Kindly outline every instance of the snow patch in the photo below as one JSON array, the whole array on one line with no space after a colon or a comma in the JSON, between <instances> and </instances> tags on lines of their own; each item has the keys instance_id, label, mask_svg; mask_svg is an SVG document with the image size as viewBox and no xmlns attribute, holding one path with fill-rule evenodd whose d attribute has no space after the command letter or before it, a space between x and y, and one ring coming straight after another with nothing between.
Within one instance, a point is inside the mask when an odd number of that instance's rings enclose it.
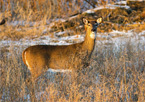
<instances>
[{"instance_id":1,"label":"snow patch","mask_svg":"<svg viewBox=\"0 0 145 102\"><path fill-rule=\"evenodd\" d=\"M127 3L127 1L121 1L114 3L117 4L122 5L122 4L126 5Z\"/></svg>"},{"instance_id":2,"label":"snow patch","mask_svg":"<svg viewBox=\"0 0 145 102\"><path fill-rule=\"evenodd\" d=\"M95 11L103 9L114 9L119 8L117 7L129 9L130 7L126 5L124 6L120 5L116 5L108 4L108 5L96 7L96 8L88 10L83 12L82 14L87 14L85 13L90 14L95 13ZM125 3L126 4L125 2L119 2L121 5L121 3Z\"/></svg>"},{"instance_id":3,"label":"snow patch","mask_svg":"<svg viewBox=\"0 0 145 102\"><path fill-rule=\"evenodd\" d=\"M56 38L51 38L48 36L42 36L42 37L29 40L26 38L19 40L20 41L5 40L0 41L0 45L1 47L6 46L10 46L12 44L15 46L23 46L27 45L25 46L40 45L69 45L74 43L70 42L67 41L79 40L78 41L80 42L84 40L84 36L82 35L73 35L75 36L71 36ZM56 41L58 42L55 42Z\"/></svg>"},{"instance_id":4,"label":"snow patch","mask_svg":"<svg viewBox=\"0 0 145 102\"><path fill-rule=\"evenodd\" d=\"M58 69L48 69L47 71L55 73L60 72L64 72L62 73L68 72L72 72L72 70L64 69L66 70Z\"/></svg>"},{"instance_id":5,"label":"snow patch","mask_svg":"<svg viewBox=\"0 0 145 102\"><path fill-rule=\"evenodd\" d=\"M69 45L74 43L75 40L75 44L76 43L84 41L84 36L86 35L72 35L74 36L58 37L60 38L54 37L56 38L51 38L48 36L42 36L42 37L29 40L27 39L29 38L25 38L18 41L6 40L2 40L0 41L0 45L1 47L6 46L10 46L12 44L15 46L25 46L40 45ZM101 41L102 42L106 42L110 40L113 41L115 39L117 40L114 42L119 41L125 38L129 38L129 37L133 38L133 37L137 39L141 42L145 42L145 36L144 38L145 32L145 30L139 33L139 34L132 31L132 30L125 32L127 31L119 31L113 30L112 32L108 33L97 33L97 37L105 38L109 40ZM66 32L60 32L56 34L58 34L60 35ZM120 37L115 37L114 39L114 36L118 36ZM95 41L98 42L100 42L100 40Z\"/></svg>"},{"instance_id":6,"label":"snow patch","mask_svg":"<svg viewBox=\"0 0 145 102\"><path fill-rule=\"evenodd\" d=\"M66 22L66 20L64 19L57 19L53 22Z\"/></svg>"},{"instance_id":7,"label":"snow patch","mask_svg":"<svg viewBox=\"0 0 145 102\"><path fill-rule=\"evenodd\" d=\"M128 32L124 31L113 30L113 31L108 34L113 35L123 35L128 36L128 37L133 35L134 33L133 34L132 30L126 31Z\"/></svg>"},{"instance_id":8,"label":"snow patch","mask_svg":"<svg viewBox=\"0 0 145 102\"><path fill-rule=\"evenodd\" d=\"M86 14L91 14L95 13L93 9L92 10L88 10L83 12L83 14L88 13Z\"/></svg>"},{"instance_id":9,"label":"snow patch","mask_svg":"<svg viewBox=\"0 0 145 102\"><path fill-rule=\"evenodd\" d=\"M144 36L145 36L145 30L141 32L137 35Z\"/></svg>"},{"instance_id":10,"label":"snow patch","mask_svg":"<svg viewBox=\"0 0 145 102\"><path fill-rule=\"evenodd\" d=\"M66 33L70 33L74 31L68 30L64 31L55 33L55 35L59 36L65 34Z\"/></svg>"}]
</instances>

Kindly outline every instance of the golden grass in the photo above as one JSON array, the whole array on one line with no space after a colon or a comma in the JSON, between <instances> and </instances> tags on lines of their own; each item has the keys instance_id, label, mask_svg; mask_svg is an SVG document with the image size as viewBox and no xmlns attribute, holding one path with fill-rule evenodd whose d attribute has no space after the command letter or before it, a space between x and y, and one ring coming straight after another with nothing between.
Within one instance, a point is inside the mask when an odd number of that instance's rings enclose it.
<instances>
[{"instance_id":1,"label":"golden grass","mask_svg":"<svg viewBox=\"0 0 145 102\"><path fill-rule=\"evenodd\" d=\"M56 101L60 102L64 101L71 102L85 101L100 102L104 101L107 102L114 102L121 101L128 102L135 101L142 102L145 100L144 95L145 97L145 82L144 84L145 71L144 67L145 65L144 61L145 55L145 51L143 50L144 44L142 45L138 44L138 47L134 47L129 41L125 46L119 46L119 50L113 50L114 48L113 46L107 47L108 48L98 45L95 51L91 60L91 66L78 72L52 73L48 72L40 77L36 83L35 88L36 95L37 99L41 102L47 101L56 102ZM22 50L16 50L13 45L8 52L8 53L4 50L0 50L1 57L0 58L0 99L3 101L26 101L31 100L27 96L29 92L24 82L29 75L30 74L28 70L24 65L21 58L21 54ZM18 49L24 49L21 45Z\"/></svg>"},{"instance_id":2,"label":"golden grass","mask_svg":"<svg viewBox=\"0 0 145 102\"><path fill-rule=\"evenodd\" d=\"M32 38L37 36L38 37L42 35L43 35L43 31L44 29L49 27L49 25L46 25L47 21L47 20L51 22L51 21L56 19L63 18L67 21L65 22L55 22L55 24L54 25L50 27L50 31L47 31L50 36L52 36L54 32L56 32L68 30L73 30L76 32L83 32L84 28L79 28L79 25L82 25L82 17L88 17L97 15L99 17L103 17L104 23L98 27L98 32L104 33L105 32L110 32L113 30L121 30L119 31L125 30L127 31L132 29L136 29L135 31L139 32L145 29L144 18L145 12L143 8L138 9L140 10L134 10L119 8L113 9L103 9L95 11L95 14L85 14L81 13L75 18L69 19L69 16L73 15L77 10L80 10L80 5L84 5L83 4L82 0L76 2L78 2L75 8L72 6L73 2L69 0L68 1L69 5L66 5L66 3L62 3L66 1L65 0L59 1L61 0L56 0L57 2L46 0L30 0L32 1L20 0L21 1L14 0L14 5L8 0L7 4L7 8L8 9L3 12L1 12L1 15L0 19L5 18L3 17L8 18L7 24L0 26L1 31L0 32L0 40L12 38L10 39L14 40L18 40L25 37L28 37ZM23 21L27 24L21 25L22 24L18 24L15 26L8 24L14 21ZM3 1L0 1L1 4L0 4L2 8L0 8L1 11L5 8L4 3ZM130 2L127 4L131 5L135 5ZM32 22L36 22L32 25L30 23ZM74 12L71 11L75 10L74 11Z\"/></svg>"},{"instance_id":3,"label":"golden grass","mask_svg":"<svg viewBox=\"0 0 145 102\"><path fill-rule=\"evenodd\" d=\"M94 52L93 58L91 60L91 67L88 68L76 73L48 73L50 77L46 78L48 75L45 74L40 77L36 83L35 90L37 98L40 102L48 101L53 102L59 101L70 102L75 102L79 101L86 102L84 101L101 102L130 102L134 101L143 102L145 99L145 67L145 56L144 45L138 44L138 47L134 47L129 41L124 47L120 46L117 52L112 45L107 45L111 47L105 47L101 45L97 45L97 48ZM0 40L8 40L6 39L18 40L27 36L31 39L35 36L39 37L44 33L42 33L45 28L46 24L46 20L51 18L55 19L56 18L65 17L74 13L67 9L64 13L64 8L60 8L55 11L56 4L55 6L44 4L48 7L44 9L42 5L45 0L41 2L38 0L40 2L40 6L37 9L35 1L31 2L34 6L25 7L28 6L26 0L14 0L16 5L15 9L11 12L12 8L9 8L8 11L2 12L2 16L9 18L8 22L15 21L23 20L27 22L35 21L43 21L31 27L29 24L23 26L19 25L15 26L8 25L8 24L0 26ZM31 100L27 97L30 93L25 84L25 80L30 74L28 70L22 61L21 54L25 47L19 45L16 47L12 43L10 49L6 49L10 46L4 47L0 47L0 101L5 102L14 101L21 102ZM128 17L129 21L120 25L113 23L109 18L106 20L112 23L105 23L98 28L98 32L109 32L113 30L126 30L135 29L139 32L145 29L145 23L141 21L144 20L144 12L133 11ZM84 15L80 15L77 19L73 19L69 22L61 23L60 22L53 27L52 31L61 31L69 29L75 29L79 24L82 24L81 19ZM129 16L133 17L139 14L139 22L143 23L131 24L130 22L136 19L134 18L129 19ZM97 11L100 16L106 17L111 11ZM82 28L77 31L79 35L83 28ZM98 38L98 40L107 40L104 38ZM24 5L20 5L20 2L24 2ZM82 2L78 1L81 6ZM68 10L70 12L67 16L67 14ZM79 6L76 10L80 9ZM74 75L79 77L73 77ZM123 12L126 14L126 11ZM51 32L50 34L55 33ZM113 20L117 19L112 19Z\"/></svg>"}]
</instances>

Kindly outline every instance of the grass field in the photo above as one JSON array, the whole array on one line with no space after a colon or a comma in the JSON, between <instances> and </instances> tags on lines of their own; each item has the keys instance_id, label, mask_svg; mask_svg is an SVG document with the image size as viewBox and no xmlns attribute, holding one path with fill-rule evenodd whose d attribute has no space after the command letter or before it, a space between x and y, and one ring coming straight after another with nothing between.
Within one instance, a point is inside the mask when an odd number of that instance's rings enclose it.
<instances>
[{"instance_id":1,"label":"grass field","mask_svg":"<svg viewBox=\"0 0 145 102\"><path fill-rule=\"evenodd\" d=\"M118 6L114 9L103 9L94 11L97 15L104 18L103 24L98 27L98 33L95 49L92 56L90 66L81 70L77 72L67 71L48 71L40 76L37 80L34 87L35 91L35 95L38 102L145 102L145 33L145 22L144 24L145 16L145 9L141 2L136 5L130 3L130 9L119 8ZM0 102L30 102L31 100L30 94L31 94L26 85L25 80L30 76L30 72L24 64L22 60L22 51L30 45L39 44L46 44L50 43L55 44L67 44L78 42L83 40L76 37L81 37L85 34L81 18L89 16L95 16L94 14L82 13L86 10L94 7L91 1L88 7L85 2L81 2L84 0L77 0L77 2L73 2L70 0L33 0L28 2L25 0L12 0L14 1L6 0L8 2L0 1L0 5L1 19L6 17L9 19L5 25L0 26ZM95 4L100 6L105 2L101 2L101 4ZM75 35L74 40L70 37ZM77 7L73 8L75 4ZM62 41L66 43L59 43ZM122 33L116 33L120 31ZM64 3L67 1L69 3ZM115 33L110 33L114 31ZM57 1L57 3L53 2ZM113 43L110 41L114 41ZM78 12L76 11L81 10Z\"/></svg>"},{"instance_id":2,"label":"grass field","mask_svg":"<svg viewBox=\"0 0 145 102\"><path fill-rule=\"evenodd\" d=\"M47 101L54 102L58 101L62 102L63 101L76 102L80 101L84 102L86 101L103 102L101 101L110 102L114 101L123 102L129 102L134 101L143 102L145 99L145 79L144 81L145 75L145 59L144 61L145 55L145 44L139 43L134 45L128 40L124 45L120 45L117 49L113 45L107 46L97 45L92 57L91 62L91 66L77 73L71 72L48 72L40 77L37 82L35 87L36 95L37 99L42 102ZM1 50L0 65L0 80L1 78L0 87L0 98L2 102L15 101L30 101L29 91L24 83L26 77L28 77L30 73L24 65L21 58L22 46L19 47L20 50L16 50L12 43L10 51ZM76 78L70 77L75 73L78 77Z\"/></svg>"}]
</instances>

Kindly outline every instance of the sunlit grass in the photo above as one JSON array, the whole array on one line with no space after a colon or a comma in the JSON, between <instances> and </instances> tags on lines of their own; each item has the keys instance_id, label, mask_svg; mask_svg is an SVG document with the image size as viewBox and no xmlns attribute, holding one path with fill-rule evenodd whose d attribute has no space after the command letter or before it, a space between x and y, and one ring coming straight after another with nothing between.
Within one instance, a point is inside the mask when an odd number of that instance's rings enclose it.
<instances>
[{"instance_id":1,"label":"sunlit grass","mask_svg":"<svg viewBox=\"0 0 145 102\"><path fill-rule=\"evenodd\" d=\"M145 75L144 68L145 64L144 61L145 55L144 44L137 44L135 47L132 43L128 42L124 45L120 45L118 50L114 50L114 46L109 47L97 45L92 57L91 62L91 67L86 68L79 72L64 72L66 73L58 72L54 73L48 72L42 75L38 80L35 87L35 91L37 99L42 102L47 101L86 101L92 101L96 102L105 101L105 102L110 101L122 101L127 102L134 101L143 102L145 99L144 97L145 87L144 79ZM22 62L21 55L22 50L16 50L14 46L9 51L1 50L0 67L0 97L1 101L26 101L30 100L29 95L29 91L25 84L25 80L29 75L30 73ZM20 45L20 49L24 49L21 47Z\"/></svg>"},{"instance_id":2,"label":"sunlit grass","mask_svg":"<svg viewBox=\"0 0 145 102\"><path fill-rule=\"evenodd\" d=\"M66 73L59 72L55 73L49 72L45 73L39 77L36 83L35 88L35 95L38 101L43 102L47 101L54 102L58 101L63 102L75 102L79 101L86 102L86 101L91 102L130 102L134 101L143 102L145 101L145 50L145 44L141 43L135 44L129 41L124 44L120 44L117 49L112 45L102 45L96 44L96 48L91 59L91 63L90 67L84 69L78 72L64 72ZM84 34L84 27L78 28L81 24L82 26L81 18L88 15L80 15L76 18L66 22L55 22L50 31L48 30L49 26L48 21L54 20L54 21L62 17L67 18L66 20L72 15L76 13L80 9L80 5L83 5L83 2L78 2L77 7L70 5L70 7L67 5L64 6L64 3L60 3L52 5L50 2L44 3L48 0L34 0L34 2L30 2L29 0L14 0L15 7L11 6L8 0L7 10L3 10L6 8L3 6L0 7L1 13L0 19L7 16L8 20L5 25L0 26L0 40L11 40L18 41L23 38L33 39L35 37L39 37L43 35L45 30L47 35L53 35L53 33L59 32L67 30L74 30L79 34ZM10 44L6 46L0 46L0 101L4 102L8 102L31 101L30 90L26 87L25 80L30 74L30 73L26 66L23 64L21 56L22 52L27 46ZM109 32L113 30L125 30L127 31L132 29L137 32L145 30L144 17L144 12L134 11L129 15L125 9L118 8L113 11L107 9L95 11L97 14L105 18L111 12L111 17L105 20L111 22L111 23L105 23L98 28L98 32ZM13 25L14 21L19 22L25 22L25 24L19 24ZM118 10L124 11L124 14L120 20L120 15L122 15ZM101 37L96 40L109 40L106 38L101 38ZM115 22L119 22L123 20L123 24L119 24ZM1 5L5 5L3 1L1 1ZM127 24L124 19L124 18L128 19ZM114 38L120 37L117 34ZM53 4L55 0L50 0ZM116 15L112 13L117 12ZM115 23L112 24L113 19ZM60 0L64 2L66 0ZM115 20L117 16L118 20Z\"/></svg>"}]
</instances>

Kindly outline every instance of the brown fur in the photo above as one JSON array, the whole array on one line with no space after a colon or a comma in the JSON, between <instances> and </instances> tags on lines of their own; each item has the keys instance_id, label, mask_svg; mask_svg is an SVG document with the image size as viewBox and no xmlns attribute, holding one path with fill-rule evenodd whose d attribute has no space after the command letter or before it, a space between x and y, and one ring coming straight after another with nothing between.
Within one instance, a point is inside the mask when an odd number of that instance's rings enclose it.
<instances>
[{"instance_id":1,"label":"brown fur","mask_svg":"<svg viewBox=\"0 0 145 102\"><path fill-rule=\"evenodd\" d=\"M88 23L86 19L85 25L86 31L86 36L84 41L80 43L69 45L54 46L50 45L37 45L28 47L27 49L23 51L22 56L24 64L27 65L27 66L31 73L33 78L35 79L36 78L48 69L50 68L55 69L68 69L77 70L87 66L91 56L93 49L94 51L95 41L95 37L94 39L90 38L90 35L94 26L94 23Z\"/></svg>"}]
</instances>

